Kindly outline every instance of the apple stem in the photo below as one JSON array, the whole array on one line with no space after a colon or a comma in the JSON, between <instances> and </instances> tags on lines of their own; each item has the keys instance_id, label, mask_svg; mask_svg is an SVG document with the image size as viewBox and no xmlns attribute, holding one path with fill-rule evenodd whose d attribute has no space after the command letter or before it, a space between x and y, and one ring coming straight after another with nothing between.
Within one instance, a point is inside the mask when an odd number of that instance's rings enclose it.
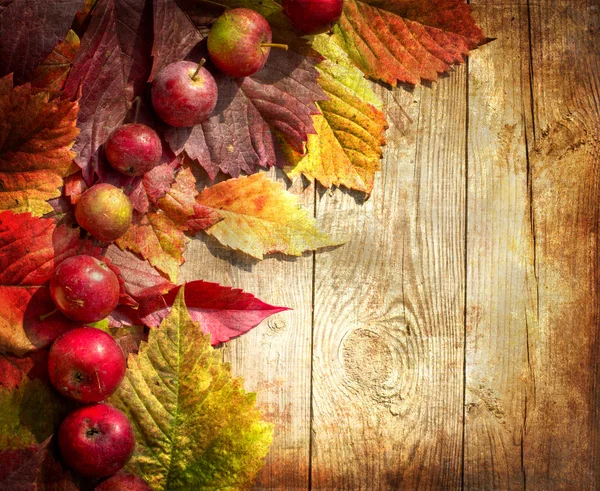
<instances>
[{"instance_id":1,"label":"apple stem","mask_svg":"<svg viewBox=\"0 0 600 491\"><path fill-rule=\"evenodd\" d=\"M203 57L203 59L201 59L196 70L192 76L192 80L195 81L198 74L203 65L204 65L206 61Z\"/></svg>"},{"instance_id":2,"label":"apple stem","mask_svg":"<svg viewBox=\"0 0 600 491\"><path fill-rule=\"evenodd\" d=\"M136 105L134 117L134 123L137 123L139 115L141 99L140 96L138 96L133 100L133 104L135 104Z\"/></svg>"},{"instance_id":3,"label":"apple stem","mask_svg":"<svg viewBox=\"0 0 600 491\"><path fill-rule=\"evenodd\" d=\"M58 309L54 309L52 312L42 315L39 317L40 321L42 321L51 316L58 311Z\"/></svg>"},{"instance_id":4,"label":"apple stem","mask_svg":"<svg viewBox=\"0 0 600 491\"><path fill-rule=\"evenodd\" d=\"M286 50L288 50L288 45L284 44L276 43L263 43L259 46L263 47L267 47L278 48Z\"/></svg>"}]
</instances>

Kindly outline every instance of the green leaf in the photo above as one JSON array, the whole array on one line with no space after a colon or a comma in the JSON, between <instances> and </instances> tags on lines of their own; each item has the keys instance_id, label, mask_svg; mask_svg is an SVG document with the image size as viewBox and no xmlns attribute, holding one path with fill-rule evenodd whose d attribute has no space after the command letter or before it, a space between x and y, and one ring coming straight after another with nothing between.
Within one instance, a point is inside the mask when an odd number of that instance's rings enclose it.
<instances>
[{"instance_id":1,"label":"green leaf","mask_svg":"<svg viewBox=\"0 0 600 491\"><path fill-rule=\"evenodd\" d=\"M171 312L158 329L151 330L147 343L142 342L138 355L129 355L127 375L111 402L129 415L136 431L137 445L128 469L144 478L154 490L235 490L248 488L262 465L272 439L272 427L260 420L260 413L255 406L255 394L244 392L241 379L232 378L228 365L221 362L221 354L210 346L210 338L202 332L200 325L191 320L184 302L184 290L182 286Z\"/></svg>"}]
</instances>

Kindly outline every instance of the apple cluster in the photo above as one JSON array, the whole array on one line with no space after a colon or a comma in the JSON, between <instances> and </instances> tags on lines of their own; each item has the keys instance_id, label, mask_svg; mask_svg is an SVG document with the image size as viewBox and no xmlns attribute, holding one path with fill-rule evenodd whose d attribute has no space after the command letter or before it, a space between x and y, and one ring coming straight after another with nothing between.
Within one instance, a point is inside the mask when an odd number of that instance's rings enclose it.
<instances>
[{"instance_id":1,"label":"apple cluster","mask_svg":"<svg viewBox=\"0 0 600 491\"><path fill-rule=\"evenodd\" d=\"M62 457L68 466L82 476L97 478L113 476L95 488L100 490L119 489L150 490L149 486L139 477L123 473L117 474L125 465L134 451L135 439L133 427L127 416L119 410L103 401L117 390L124 378L126 370L126 358L121 348L112 336L104 331L88 325L106 318L114 309L120 298L120 284L117 276L105 262L89 255L76 255L63 260L54 270L49 286L50 295L59 311L66 317L64 332L53 341L48 354L48 373L51 384L64 396L80 405L68 414L62 422L58 431L58 444Z\"/></svg>"}]
</instances>

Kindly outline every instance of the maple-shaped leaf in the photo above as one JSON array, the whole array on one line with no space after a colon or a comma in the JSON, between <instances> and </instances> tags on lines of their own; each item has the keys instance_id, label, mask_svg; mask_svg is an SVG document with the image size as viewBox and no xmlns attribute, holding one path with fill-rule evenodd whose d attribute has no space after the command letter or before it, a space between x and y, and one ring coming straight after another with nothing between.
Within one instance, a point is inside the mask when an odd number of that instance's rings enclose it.
<instances>
[{"instance_id":1,"label":"maple-shaped leaf","mask_svg":"<svg viewBox=\"0 0 600 491\"><path fill-rule=\"evenodd\" d=\"M142 343L138 354L129 356L126 376L111 402L125 412L133 423L137 439L136 450L127 466L128 470L143 477L154 490L195 489L248 489L254 477L263 465L263 460L268 451L272 438L271 426L261 421L261 416L255 405L255 394L245 393L241 379L232 378L228 365L221 362L221 354L210 347L209 336L203 334L199 324L192 321L185 306L183 288L175 301L172 311L158 329L151 330L147 343Z\"/></svg>"},{"instance_id":2,"label":"maple-shaped leaf","mask_svg":"<svg viewBox=\"0 0 600 491\"><path fill-rule=\"evenodd\" d=\"M36 482L41 472L43 463L46 453L46 449L50 441L50 437L46 441L39 445L34 445L16 449L0 450L0 490L11 491L34 491L37 489Z\"/></svg>"},{"instance_id":3,"label":"maple-shaped leaf","mask_svg":"<svg viewBox=\"0 0 600 491\"><path fill-rule=\"evenodd\" d=\"M345 50L356 65L369 77L395 86L398 81L417 85L421 80L436 81L440 73L448 71L452 65L462 63L471 50L487 41L480 28L476 25L469 6L462 0L385 0L373 1L345 0L342 16L334 29L334 40Z\"/></svg>"},{"instance_id":4,"label":"maple-shaped leaf","mask_svg":"<svg viewBox=\"0 0 600 491\"><path fill-rule=\"evenodd\" d=\"M64 0L42 1L20 0L2 0L0 4L0 77L14 72L15 83L19 85L29 81L39 63L47 57L67 33L75 14L82 4L82 0Z\"/></svg>"},{"instance_id":5,"label":"maple-shaped leaf","mask_svg":"<svg viewBox=\"0 0 600 491\"><path fill-rule=\"evenodd\" d=\"M244 252L261 260L265 254L277 252L298 256L307 251L338 244L330 239L326 234L318 229L315 218L307 211L300 206L296 197L287 191L279 184L267 178L264 173L228 180L205 189L198 197L198 203L219 213L223 219L205 231L224 245Z\"/></svg>"},{"instance_id":6,"label":"maple-shaped leaf","mask_svg":"<svg viewBox=\"0 0 600 491\"><path fill-rule=\"evenodd\" d=\"M138 299L144 297L154 296L165 293L173 288L173 284L163 277L146 261L127 251L123 251L111 243L106 250L105 255L110 261L112 265L118 268L120 276L124 283L124 288L127 293L133 297Z\"/></svg>"},{"instance_id":7,"label":"maple-shaped leaf","mask_svg":"<svg viewBox=\"0 0 600 491\"><path fill-rule=\"evenodd\" d=\"M116 240L116 244L123 250L127 249L141 255L145 259L153 266L165 274L172 281L176 283L180 267L184 262L183 254L185 250L187 240L182 230L163 212L152 212L142 215L134 212L134 218L128 230L123 236Z\"/></svg>"},{"instance_id":8,"label":"maple-shaped leaf","mask_svg":"<svg viewBox=\"0 0 600 491\"><path fill-rule=\"evenodd\" d=\"M315 132L311 116L319 112L315 103L327 97L317 83L318 73L314 66L320 60L289 51L272 49L265 67L250 77L236 79L214 72L219 96L213 115L206 121L191 128L170 128L165 131L165 138L176 155L183 151L206 170L210 178L214 179L219 171L236 177L242 172L252 174L260 168L269 168L277 163L275 152L276 134L298 152L302 152L308 135Z\"/></svg>"},{"instance_id":9,"label":"maple-shaped leaf","mask_svg":"<svg viewBox=\"0 0 600 491\"><path fill-rule=\"evenodd\" d=\"M0 211L9 209L19 212L29 211L36 215L42 215L51 212L53 208L45 201L59 196L63 178L77 169L72 164L74 153L70 150L79 130L75 127L78 111L78 103L62 100L51 100L48 92L33 93L30 84L13 87L12 75L0 78Z\"/></svg>"},{"instance_id":10,"label":"maple-shaped leaf","mask_svg":"<svg viewBox=\"0 0 600 491\"><path fill-rule=\"evenodd\" d=\"M151 30L148 26L151 21L151 14L149 4L143 0L99 0L92 13L92 19L81 41L81 46L75 58L73 66L65 85L65 91L72 98L81 93L79 101L81 108L77 125L81 131L73 148L77 153L75 161L83 170L83 176L90 185L95 171L98 150L113 130L122 122L131 106L135 91L139 91L143 88L150 70Z\"/></svg>"},{"instance_id":11,"label":"maple-shaped leaf","mask_svg":"<svg viewBox=\"0 0 600 491\"><path fill-rule=\"evenodd\" d=\"M71 69L73 61L80 45L80 39L74 31L70 30L64 40L60 42L50 54L35 70L31 84L36 89L52 91L61 91Z\"/></svg>"},{"instance_id":12,"label":"maple-shaped leaf","mask_svg":"<svg viewBox=\"0 0 600 491\"><path fill-rule=\"evenodd\" d=\"M289 309L285 307L279 307L270 305L260 300L253 295L242 290L224 286L214 283L199 280L185 283L185 302L192 320L199 322L203 331L211 335L211 344L216 345L225 342L246 332L255 327L266 318L277 313ZM153 327L157 327L163 319L167 317L181 287L177 286L164 296L151 299L147 302L142 301L138 312L144 324Z\"/></svg>"},{"instance_id":13,"label":"maple-shaped leaf","mask_svg":"<svg viewBox=\"0 0 600 491\"><path fill-rule=\"evenodd\" d=\"M19 448L42 443L56 431L62 420L72 405L59 395L49 383L39 380L32 381L26 377L17 389L7 389L0 387L0 450Z\"/></svg>"},{"instance_id":14,"label":"maple-shaped leaf","mask_svg":"<svg viewBox=\"0 0 600 491\"><path fill-rule=\"evenodd\" d=\"M317 103L323 114L313 117L317 134L308 136L306 155L300 155L284 144L284 152L293 165L285 169L287 174L293 178L301 174L310 180L317 179L324 187L343 186L370 194L373 188L375 172L380 169L381 148L385 141L384 133L387 126L385 115L381 110L381 103L360 71L355 68L341 48L332 43L329 36L319 35L314 38L312 46L327 58L316 67L320 71L319 83L330 99Z\"/></svg>"}]
</instances>

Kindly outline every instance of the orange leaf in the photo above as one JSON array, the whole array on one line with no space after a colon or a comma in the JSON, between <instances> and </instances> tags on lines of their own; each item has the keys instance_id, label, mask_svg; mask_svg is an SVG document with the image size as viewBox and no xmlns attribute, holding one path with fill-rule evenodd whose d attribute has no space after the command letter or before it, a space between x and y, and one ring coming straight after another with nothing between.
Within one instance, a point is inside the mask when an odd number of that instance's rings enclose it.
<instances>
[{"instance_id":1,"label":"orange leaf","mask_svg":"<svg viewBox=\"0 0 600 491\"><path fill-rule=\"evenodd\" d=\"M345 0L343 13L338 25L334 27L334 40L343 48L358 67L369 77L395 86L398 81L418 84L422 80L436 81L439 73L447 72L452 65L462 63L471 50L487 41L471 14L470 7L462 0L403 0L375 1Z\"/></svg>"},{"instance_id":2,"label":"orange leaf","mask_svg":"<svg viewBox=\"0 0 600 491\"><path fill-rule=\"evenodd\" d=\"M71 69L73 61L80 45L80 39L74 31L70 30L65 38L36 69L31 84L36 89L52 91L61 91Z\"/></svg>"},{"instance_id":3,"label":"orange leaf","mask_svg":"<svg viewBox=\"0 0 600 491\"><path fill-rule=\"evenodd\" d=\"M75 127L78 111L78 103L59 99L51 100L48 92L33 93L29 83L13 88L12 75L0 78L0 210L10 209L17 212L29 211L38 216L52 211L52 207L45 201L60 196L59 188L63 185L63 178L77 169L72 163L75 154L70 150L79 131Z\"/></svg>"},{"instance_id":4,"label":"orange leaf","mask_svg":"<svg viewBox=\"0 0 600 491\"><path fill-rule=\"evenodd\" d=\"M302 252L336 244L324 233L318 229L315 218L306 210L300 207L296 197L283 189L281 185L267 178L264 173L228 180L205 189L198 198L198 203L218 213L223 219L205 231L228 247L240 250L261 260L265 254L277 252L299 256Z\"/></svg>"}]
</instances>

